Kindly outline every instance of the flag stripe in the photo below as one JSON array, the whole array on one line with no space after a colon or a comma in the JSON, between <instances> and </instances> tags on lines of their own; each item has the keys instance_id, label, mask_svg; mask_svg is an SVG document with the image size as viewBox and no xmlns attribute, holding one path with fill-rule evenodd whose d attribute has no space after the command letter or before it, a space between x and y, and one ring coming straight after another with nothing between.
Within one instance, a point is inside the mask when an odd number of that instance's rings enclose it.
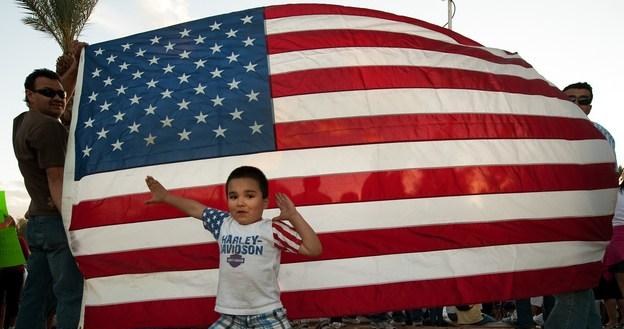
<instances>
[{"instance_id":1,"label":"flag stripe","mask_svg":"<svg viewBox=\"0 0 624 329\"><path fill-rule=\"evenodd\" d=\"M393 88L433 88L468 89L527 94L534 94L564 99L560 91L543 80L537 79L529 80L514 76L504 75L498 75L490 73L451 68L445 68L405 66L367 66L363 67L342 67L319 69L311 69L271 75L272 96L277 98L287 96L306 94L342 91Z\"/></svg>"},{"instance_id":2,"label":"flag stripe","mask_svg":"<svg viewBox=\"0 0 624 329\"><path fill-rule=\"evenodd\" d=\"M393 115L408 114L477 114L481 113L496 114L533 115L537 116L587 119L586 115L574 104L566 100L536 95L510 94L484 91L447 89L390 89L364 90L291 96L274 99L275 117L275 123L283 123L297 121L356 117L361 116ZM341 112L336 112L332 107L340 108Z\"/></svg>"},{"instance_id":3,"label":"flag stripe","mask_svg":"<svg viewBox=\"0 0 624 329\"><path fill-rule=\"evenodd\" d=\"M603 248L609 241L563 241L559 242L527 243L446 250L353 258L346 262L341 259L283 264L280 269L279 284L282 292L328 289L361 285L394 283L416 280L425 280L530 270L553 268L600 261L603 255ZM177 298L186 295L192 297L204 297L213 296L217 290L218 269L200 270L151 273L151 275L137 274L129 274L97 278L87 280L87 289L92 292L84 301L86 305L105 305L140 301ZM177 282L189 282L184 288L177 287ZM129 280L135 283L129 287ZM519 254L527 257L515 257ZM556 253L556 258L549 257ZM499 261L492 262L493 257ZM448 260L440 263L440 259Z\"/></svg>"},{"instance_id":4,"label":"flag stripe","mask_svg":"<svg viewBox=\"0 0 624 329\"><path fill-rule=\"evenodd\" d=\"M219 165L210 170L205 170L215 162L210 159L128 169L123 174L123 179L118 179L119 173L101 173L85 177L71 186L76 196L66 204L76 205L87 200L95 201L113 196L145 193L147 189L143 179L148 175L159 178L164 185L171 189L222 184L231 170L239 166L252 164L262 168L267 176L276 179L291 177L299 177L336 174L396 170L408 168L452 168L474 166L519 165L542 164L588 164L611 163L616 159L613 151L604 139L571 141L559 140L470 140L419 142L404 142L284 151L225 157L219 159ZM208 198L217 198L224 193L204 196ZM314 162L314 166L309 166L311 158ZM340 160L336 162L336 155L340 155ZM83 220L77 216L76 221ZM182 171L187 175L179 175Z\"/></svg>"},{"instance_id":5,"label":"flag stripe","mask_svg":"<svg viewBox=\"0 0 624 329\"><path fill-rule=\"evenodd\" d=\"M558 139L574 140L581 139L602 139L602 135L588 120L567 118L546 118L535 116L501 115L496 114L406 114L319 120L312 120L275 125L275 134L280 137L277 141L277 149L296 149L328 146L407 141L418 141L472 139L511 138Z\"/></svg>"},{"instance_id":6,"label":"flag stripe","mask_svg":"<svg viewBox=\"0 0 624 329\"><path fill-rule=\"evenodd\" d=\"M568 267L471 276L363 286L355 286L331 289L282 293L281 299L288 310L289 318L315 318L321 313L327 316L339 316L347 314L367 314L380 311L390 311L400 309L410 309L421 306L430 307L455 304L458 299L474 302L482 302L550 294L569 289L572 279L588 288L595 286L595 277L599 275L597 263L588 263ZM87 305L85 328L114 329L162 327L178 328L183 327L200 327L204 324L214 322L218 316L214 313L205 311L214 309L215 297L210 297L197 298L175 299L95 306ZM477 295L472 287L490 287L493 281L501 282L508 289L480 289ZM127 317L127 314L150 314L150 316ZM393 290L392 294L382 293ZM562 276L570 280L561 280ZM378 296L374 300L369 296ZM318 305L324 306L321 310Z\"/></svg>"},{"instance_id":7,"label":"flag stripe","mask_svg":"<svg viewBox=\"0 0 624 329\"><path fill-rule=\"evenodd\" d=\"M381 29L387 31L393 31L407 34L424 35L430 38L480 47L480 44L452 31L420 20L378 11L361 8L354 8L319 4L309 5L304 4L292 6L288 5L265 7L265 18L267 22L267 35L304 30L349 29Z\"/></svg>"},{"instance_id":8,"label":"flag stripe","mask_svg":"<svg viewBox=\"0 0 624 329\"><path fill-rule=\"evenodd\" d=\"M299 196L294 192L307 185L310 177L300 177L277 179L271 181L270 190L290 194L294 202L300 206L336 203L343 201L367 201L434 197L479 194L598 189L610 187L613 183L612 163L577 165L476 166L467 167L393 170L392 172L367 172L326 175L314 178L326 192L307 191ZM75 230L100 226L131 223L179 217L184 214L173 207L165 205L156 205L145 208L144 202L149 199L149 193L113 197L94 201L85 201L75 206L73 212L76 216L70 229ZM220 184L201 187L189 188L173 192L178 195L193 199L220 209L227 209L224 187ZM576 179L569 179L569 177L578 177L587 172L593 173L593 180ZM388 188L375 188L379 183ZM272 199L269 207L276 207ZM349 197L355 190L360 192ZM97 209L108 209L105 213ZM480 182L475 186L475 180Z\"/></svg>"},{"instance_id":9,"label":"flag stripe","mask_svg":"<svg viewBox=\"0 0 624 329\"><path fill-rule=\"evenodd\" d=\"M532 66L520 58L498 56L486 50L480 48L455 44L423 37L419 35L408 35L400 33L386 31L356 30L336 30L306 31L282 33L267 36L267 48L269 54L275 54L325 48L352 47L373 47L406 48L418 49L438 52L442 51L450 54L463 55L481 59L500 64L512 64L528 68Z\"/></svg>"},{"instance_id":10,"label":"flag stripe","mask_svg":"<svg viewBox=\"0 0 624 329\"><path fill-rule=\"evenodd\" d=\"M468 223L485 223L521 219L586 218L612 215L616 189L603 189L605 190L490 194L368 202L355 202L317 206L303 206L297 208L319 234L335 232L398 228L408 226L419 226ZM78 256L173 246L202 244L215 241L207 230L198 230L199 224L196 219L185 218L109 226L73 231L74 236L78 241L87 240L91 243L74 245L74 254ZM267 219L279 214L277 209L269 209L264 212ZM147 236L143 233L149 230L150 234ZM109 242L116 241L115 245Z\"/></svg>"},{"instance_id":11,"label":"flag stripe","mask_svg":"<svg viewBox=\"0 0 624 329\"><path fill-rule=\"evenodd\" d=\"M536 220L511 220L492 223L470 223L450 225L433 225L371 230L340 232L321 234L320 238L325 251L317 260L345 259L371 256L434 251L439 250L512 244L582 240L587 241L608 241L611 233L600 229L611 221L610 216L588 218L567 218ZM76 257L85 278L91 278L118 275L157 272L181 271L218 268L219 263L218 259L219 251L216 242L198 245L182 245L173 247L146 249ZM308 261L305 257L284 252L282 256L282 264ZM515 232L511 236L508 232Z\"/></svg>"}]
</instances>

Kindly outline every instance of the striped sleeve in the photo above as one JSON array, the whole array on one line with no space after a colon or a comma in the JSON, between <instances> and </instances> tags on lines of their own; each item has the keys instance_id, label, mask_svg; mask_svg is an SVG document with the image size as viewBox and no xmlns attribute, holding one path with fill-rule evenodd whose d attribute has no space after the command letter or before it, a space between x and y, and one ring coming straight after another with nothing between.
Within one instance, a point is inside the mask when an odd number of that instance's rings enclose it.
<instances>
[{"instance_id":1,"label":"striped sleeve","mask_svg":"<svg viewBox=\"0 0 624 329\"><path fill-rule=\"evenodd\" d=\"M216 209L210 208L205 208L202 214L202 220L204 228L212 233L215 239L218 240L220 233L220 228L223 223L224 219L228 217L229 213Z\"/></svg>"},{"instance_id":2,"label":"striped sleeve","mask_svg":"<svg viewBox=\"0 0 624 329\"><path fill-rule=\"evenodd\" d=\"M296 232L294 228L287 224L283 222L277 221L272 221L272 228L274 241L274 245L278 248L284 251L291 253L298 253L299 248L302 243L300 235Z\"/></svg>"}]
</instances>

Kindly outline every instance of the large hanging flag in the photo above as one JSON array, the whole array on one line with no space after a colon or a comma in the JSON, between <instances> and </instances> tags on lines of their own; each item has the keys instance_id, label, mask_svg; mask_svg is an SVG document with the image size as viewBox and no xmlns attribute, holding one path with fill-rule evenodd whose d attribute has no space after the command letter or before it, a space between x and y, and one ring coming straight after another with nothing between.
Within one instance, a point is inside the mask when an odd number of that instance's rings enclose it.
<instances>
[{"instance_id":1,"label":"large hanging flag","mask_svg":"<svg viewBox=\"0 0 624 329\"><path fill-rule=\"evenodd\" d=\"M201 223L166 205L148 206L144 177L151 174L176 193L227 211L223 183L231 170L241 165L259 166L271 179L270 192L287 192L320 236L325 251L317 260L284 254L280 274L281 296L291 318L331 316L525 297L591 287L597 282L604 246L609 239L615 192L613 151L585 115L517 54L485 47L456 33L419 20L371 10L330 5L285 5L253 9L197 20L88 46L81 62L65 177L63 211L71 237L71 246L85 278L84 328L137 328L206 326L216 318L213 309L217 282L218 246ZM275 216L275 209L269 209L265 217Z\"/></svg>"}]
</instances>

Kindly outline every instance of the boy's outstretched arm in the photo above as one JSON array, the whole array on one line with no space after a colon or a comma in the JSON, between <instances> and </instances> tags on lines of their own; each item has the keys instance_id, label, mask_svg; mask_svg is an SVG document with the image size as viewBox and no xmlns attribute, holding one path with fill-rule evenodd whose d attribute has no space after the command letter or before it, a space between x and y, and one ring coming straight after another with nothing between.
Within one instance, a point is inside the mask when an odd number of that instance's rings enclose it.
<instances>
[{"instance_id":1,"label":"boy's outstretched arm","mask_svg":"<svg viewBox=\"0 0 624 329\"><path fill-rule=\"evenodd\" d=\"M272 220L288 220L293 226L302 239L302 243L299 249L299 254L313 257L321 255L322 247L320 240L315 232L296 209L294 204L284 193L276 193L276 200L277 204L280 209L280 214Z\"/></svg>"},{"instance_id":2,"label":"boy's outstretched arm","mask_svg":"<svg viewBox=\"0 0 624 329\"><path fill-rule=\"evenodd\" d=\"M179 209L194 218L201 219L203 211L206 207L206 206L194 200L182 197L169 193L167 189L158 181L151 176L147 176L145 180L148 187L153 196L144 203L148 204L159 203L163 202L173 206Z\"/></svg>"}]
</instances>

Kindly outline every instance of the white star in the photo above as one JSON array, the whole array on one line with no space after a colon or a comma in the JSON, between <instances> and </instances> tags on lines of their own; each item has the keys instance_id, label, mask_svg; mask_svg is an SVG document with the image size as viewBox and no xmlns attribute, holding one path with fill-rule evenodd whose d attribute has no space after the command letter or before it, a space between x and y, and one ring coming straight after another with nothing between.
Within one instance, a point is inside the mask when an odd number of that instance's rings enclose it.
<instances>
[{"instance_id":1,"label":"white star","mask_svg":"<svg viewBox=\"0 0 624 329\"><path fill-rule=\"evenodd\" d=\"M130 64L128 64L125 62L123 62L123 64L117 66L120 68L120 71L126 70Z\"/></svg>"},{"instance_id":2,"label":"white star","mask_svg":"<svg viewBox=\"0 0 624 329\"><path fill-rule=\"evenodd\" d=\"M216 97L212 99L210 99L213 103L213 107L219 106L223 106L223 103L222 103L225 98L222 98L218 96L220 95L216 95Z\"/></svg>"},{"instance_id":3,"label":"white star","mask_svg":"<svg viewBox=\"0 0 624 329\"><path fill-rule=\"evenodd\" d=\"M255 67L259 64L252 64L252 62L249 62L249 64L243 67L246 69L246 72L254 71L255 73Z\"/></svg>"},{"instance_id":4,"label":"white star","mask_svg":"<svg viewBox=\"0 0 624 329\"><path fill-rule=\"evenodd\" d=\"M213 47L208 48L212 50L212 54L215 54L217 52L221 52L221 48L223 47L222 45L218 45L216 42Z\"/></svg>"},{"instance_id":5,"label":"white star","mask_svg":"<svg viewBox=\"0 0 624 329\"><path fill-rule=\"evenodd\" d=\"M193 63L196 65L196 69L198 69L200 67L205 67L204 65L206 62L206 60L203 60L201 59Z\"/></svg>"},{"instance_id":6,"label":"white star","mask_svg":"<svg viewBox=\"0 0 624 329\"><path fill-rule=\"evenodd\" d=\"M105 139L107 138L107 134L109 131L110 130L105 130L103 127L99 132L95 133L98 135L98 140L103 138Z\"/></svg>"},{"instance_id":7,"label":"white star","mask_svg":"<svg viewBox=\"0 0 624 329\"><path fill-rule=\"evenodd\" d=\"M106 80L103 80L104 86L108 86L113 84L112 83L114 79L109 76Z\"/></svg>"},{"instance_id":8,"label":"white star","mask_svg":"<svg viewBox=\"0 0 624 329\"><path fill-rule=\"evenodd\" d=\"M188 78L190 78L190 75L186 75L186 73L182 73L184 74L178 77L179 81L180 80L179 84L182 84L184 82L188 83Z\"/></svg>"},{"instance_id":9,"label":"white star","mask_svg":"<svg viewBox=\"0 0 624 329\"><path fill-rule=\"evenodd\" d=\"M225 138L225 134L224 134L227 129L223 129L219 124L218 129L211 130L214 131L216 133L215 138L219 137L220 136L224 138Z\"/></svg>"},{"instance_id":10,"label":"white star","mask_svg":"<svg viewBox=\"0 0 624 329\"><path fill-rule=\"evenodd\" d=\"M118 56L115 56L111 54L107 59L106 57L106 59L108 63L109 64L113 63L117 57Z\"/></svg>"},{"instance_id":11,"label":"white star","mask_svg":"<svg viewBox=\"0 0 624 329\"><path fill-rule=\"evenodd\" d=\"M156 64L158 64L158 60L161 59L155 56L154 56L150 59L149 60L149 65Z\"/></svg>"},{"instance_id":12,"label":"white star","mask_svg":"<svg viewBox=\"0 0 624 329\"><path fill-rule=\"evenodd\" d=\"M128 43L127 43L123 45L122 46L124 53L127 50L129 50L132 44Z\"/></svg>"},{"instance_id":13,"label":"white star","mask_svg":"<svg viewBox=\"0 0 624 329\"><path fill-rule=\"evenodd\" d=\"M194 40L196 45L201 43L203 44L205 39L206 38L201 36L201 35L197 35L199 36L195 39Z\"/></svg>"},{"instance_id":14,"label":"white star","mask_svg":"<svg viewBox=\"0 0 624 329\"><path fill-rule=\"evenodd\" d=\"M92 78L99 77L102 70L98 68L95 68L97 69L93 71L92 74Z\"/></svg>"},{"instance_id":15,"label":"white star","mask_svg":"<svg viewBox=\"0 0 624 329\"><path fill-rule=\"evenodd\" d=\"M231 90L234 89L239 89L238 85L242 82L240 81L238 81L233 78L232 81L233 82L227 83L230 87L229 89Z\"/></svg>"},{"instance_id":16,"label":"white star","mask_svg":"<svg viewBox=\"0 0 624 329\"><path fill-rule=\"evenodd\" d=\"M207 86L202 86L200 82L197 87L193 89L197 92L194 94L198 95L196 94L205 94L204 90L206 87Z\"/></svg>"},{"instance_id":17,"label":"white star","mask_svg":"<svg viewBox=\"0 0 624 329\"><path fill-rule=\"evenodd\" d=\"M116 89L118 97L121 94L125 94L125 89L126 91L127 87L124 87L122 84L120 87Z\"/></svg>"},{"instance_id":18,"label":"white star","mask_svg":"<svg viewBox=\"0 0 624 329\"><path fill-rule=\"evenodd\" d=\"M89 157L90 155L90 151L91 153L92 148L88 146L87 147L86 145L84 150L82 150L83 154L83 158L85 157Z\"/></svg>"},{"instance_id":19,"label":"white star","mask_svg":"<svg viewBox=\"0 0 624 329\"><path fill-rule=\"evenodd\" d=\"M93 127L94 120L93 120L90 116L88 120L84 122L84 128Z\"/></svg>"},{"instance_id":20,"label":"white star","mask_svg":"<svg viewBox=\"0 0 624 329\"><path fill-rule=\"evenodd\" d=\"M143 139L146 141L146 146L147 146L151 144L155 144L155 139L158 137L156 136L151 135L151 133L148 135L149 136Z\"/></svg>"},{"instance_id":21,"label":"white star","mask_svg":"<svg viewBox=\"0 0 624 329\"><path fill-rule=\"evenodd\" d=\"M211 31L218 30L220 30L220 25L221 27L222 23L218 23L215 21L211 26L210 24Z\"/></svg>"},{"instance_id":22,"label":"white star","mask_svg":"<svg viewBox=\"0 0 624 329\"><path fill-rule=\"evenodd\" d=\"M257 95L258 97L259 93L260 92L254 92L253 88L250 93L245 95L246 96L248 97L248 102L254 101L252 100L258 101Z\"/></svg>"},{"instance_id":23,"label":"white star","mask_svg":"<svg viewBox=\"0 0 624 329\"><path fill-rule=\"evenodd\" d=\"M183 52L179 54L181 60L182 59L188 59L191 53L190 51L184 50Z\"/></svg>"},{"instance_id":24,"label":"white star","mask_svg":"<svg viewBox=\"0 0 624 329\"><path fill-rule=\"evenodd\" d=\"M253 44L255 40L256 39L253 39L249 37L248 36L246 40L243 40L244 46L245 47L252 46L255 44Z\"/></svg>"},{"instance_id":25,"label":"white star","mask_svg":"<svg viewBox=\"0 0 624 329\"><path fill-rule=\"evenodd\" d=\"M144 110L146 111L146 115L151 115L149 114L153 115L155 114L155 110L158 108L151 105L153 104L150 104L147 109L146 107Z\"/></svg>"},{"instance_id":26,"label":"white star","mask_svg":"<svg viewBox=\"0 0 624 329\"><path fill-rule=\"evenodd\" d=\"M121 113L119 110L118 113L112 116L115 118L115 122L123 121L123 119L125 115L125 113Z\"/></svg>"},{"instance_id":27,"label":"white star","mask_svg":"<svg viewBox=\"0 0 624 329\"><path fill-rule=\"evenodd\" d=\"M252 18L254 17L246 15L248 16L244 16L246 17L240 19L243 23L244 24L251 24L252 22Z\"/></svg>"},{"instance_id":28,"label":"white star","mask_svg":"<svg viewBox=\"0 0 624 329\"><path fill-rule=\"evenodd\" d=\"M167 64L167 66L163 68L162 68L164 72L164 74L168 73L172 73L173 72L173 68L174 68L176 67L169 64Z\"/></svg>"},{"instance_id":29,"label":"white star","mask_svg":"<svg viewBox=\"0 0 624 329\"><path fill-rule=\"evenodd\" d=\"M188 105L192 102L188 102L184 99L179 103L176 104L179 106L179 110L185 109L187 110L189 109Z\"/></svg>"},{"instance_id":30,"label":"white star","mask_svg":"<svg viewBox=\"0 0 624 329\"><path fill-rule=\"evenodd\" d=\"M180 38L188 37L190 34L191 30L189 30L185 28L183 31L179 32L180 36Z\"/></svg>"},{"instance_id":31,"label":"white star","mask_svg":"<svg viewBox=\"0 0 624 329\"><path fill-rule=\"evenodd\" d=\"M180 136L180 141L185 140L190 140L189 135L193 132L187 132L184 128L183 131L177 134Z\"/></svg>"},{"instance_id":32,"label":"white star","mask_svg":"<svg viewBox=\"0 0 624 329\"><path fill-rule=\"evenodd\" d=\"M94 51L95 56L102 55L104 50L101 48L98 49Z\"/></svg>"},{"instance_id":33,"label":"white star","mask_svg":"<svg viewBox=\"0 0 624 329\"><path fill-rule=\"evenodd\" d=\"M164 46L166 50L166 52L171 51L169 50L173 50L173 48L175 45L175 43L171 43L170 40L166 46Z\"/></svg>"},{"instance_id":34,"label":"white star","mask_svg":"<svg viewBox=\"0 0 624 329\"><path fill-rule=\"evenodd\" d=\"M128 99L131 101L131 105L134 104L139 104L139 102L142 97L140 97L135 94L134 94L132 98Z\"/></svg>"},{"instance_id":35,"label":"white star","mask_svg":"<svg viewBox=\"0 0 624 329\"><path fill-rule=\"evenodd\" d=\"M154 87L156 87L156 84L160 81L157 81L153 79L150 80L150 81L145 84L148 86L148 89Z\"/></svg>"},{"instance_id":36,"label":"white star","mask_svg":"<svg viewBox=\"0 0 624 329\"><path fill-rule=\"evenodd\" d=\"M171 91L168 89L167 89L159 94L163 95L162 96L161 100L162 99L167 98L171 98L171 93L172 95L173 91Z\"/></svg>"},{"instance_id":37,"label":"white star","mask_svg":"<svg viewBox=\"0 0 624 329\"><path fill-rule=\"evenodd\" d=\"M125 142L121 142L117 139L115 143L111 144L112 147L113 145L113 151L118 150L122 151L122 146L124 143Z\"/></svg>"},{"instance_id":38,"label":"white star","mask_svg":"<svg viewBox=\"0 0 624 329\"><path fill-rule=\"evenodd\" d=\"M172 122L175 120L173 119L168 118L168 116L165 116L167 117L163 120L161 120L159 121L163 124L162 127L164 127L169 126L167 127L172 127Z\"/></svg>"},{"instance_id":39,"label":"white star","mask_svg":"<svg viewBox=\"0 0 624 329\"><path fill-rule=\"evenodd\" d=\"M236 37L236 33L239 31L237 30L230 29L230 31L226 32L227 38L229 38Z\"/></svg>"},{"instance_id":40,"label":"white star","mask_svg":"<svg viewBox=\"0 0 624 329\"><path fill-rule=\"evenodd\" d=\"M145 72L142 72L138 70L136 72L132 74L133 76L133 80L141 78L144 73Z\"/></svg>"},{"instance_id":41,"label":"white star","mask_svg":"<svg viewBox=\"0 0 624 329\"><path fill-rule=\"evenodd\" d=\"M150 38L151 44L151 45L158 44L161 38L162 37L156 36L154 36L151 40Z\"/></svg>"},{"instance_id":42,"label":"white star","mask_svg":"<svg viewBox=\"0 0 624 329\"><path fill-rule=\"evenodd\" d=\"M136 57L144 57L144 55L146 51L146 50L141 49L143 48L139 48L139 49L135 54Z\"/></svg>"},{"instance_id":43,"label":"white star","mask_svg":"<svg viewBox=\"0 0 624 329\"><path fill-rule=\"evenodd\" d=\"M240 55L241 54L236 54L233 52L232 51L231 55L226 57L229 61L229 63L236 62L239 60L237 59Z\"/></svg>"},{"instance_id":44,"label":"white star","mask_svg":"<svg viewBox=\"0 0 624 329\"><path fill-rule=\"evenodd\" d=\"M222 74L223 70L218 70L220 69L216 68L214 70L210 72L212 76L212 78L221 77L221 72Z\"/></svg>"},{"instance_id":45,"label":"white star","mask_svg":"<svg viewBox=\"0 0 624 329\"><path fill-rule=\"evenodd\" d=\"M105 104L100 105L101 110L99 111L101 112L110 110L109 109L109 108L112 104L107 102L106 100L104 103Z\"/></svg>"},{"instance_id":46,"label":"white star","mask_svg":"<svg viewBox=\"0 0 624 329\"><path fill-rule=\"evenodd\" d=\"M142 125L140 124L135 123L137 122L133 122L133 124L127 127L130 129L130 133L135 133L133 132L139 133L139 127Z\"/></svg>"},{"instance_id":47,"label":"white star","mask_svg":"<svg viewBox=\"0 0 624 329\"><path fill-rule=\"evenodd\" d=\"M209 116L202 113L204 112L200 112L199 115L195 116L194 116L197 120L196 124L201 122L206 123L206 121L205 119Z\"/></svg>"},{"instance_id":48,"label":"white star","mask_svg":"<svg viewBox=\"0 0 624 329\"><path fill-rule=\"evenodd\" d=\"M90 96L88 96L89 100L89 103L93 102L97 100L98 93L95 93L94 90Z\"/></svg>"},{"instance_id":49,"label":"white star","mask_svg":"<svg viewBox=\"0 0 624 329\"><path fill-rule=\"evenodd\" d=\"M256 133L260 134L262 133L260 129L264 126L259 124L255 121L253 126L249 126L250 129L252 129L252 135Z\"/></svg>"},{"instance_id":50,"label":"white star","mask_svg":"<svg viewBox=\"0 0 624 329\"><path fill-rule=\"evenodd\" d=\"M232 115L232 120L233 120L237 119L242 120L242 116L241 116L244 112L245 111L241 111L237 108L235 108L235 111L228 114Z\"/></svg>"}]
</instances>

